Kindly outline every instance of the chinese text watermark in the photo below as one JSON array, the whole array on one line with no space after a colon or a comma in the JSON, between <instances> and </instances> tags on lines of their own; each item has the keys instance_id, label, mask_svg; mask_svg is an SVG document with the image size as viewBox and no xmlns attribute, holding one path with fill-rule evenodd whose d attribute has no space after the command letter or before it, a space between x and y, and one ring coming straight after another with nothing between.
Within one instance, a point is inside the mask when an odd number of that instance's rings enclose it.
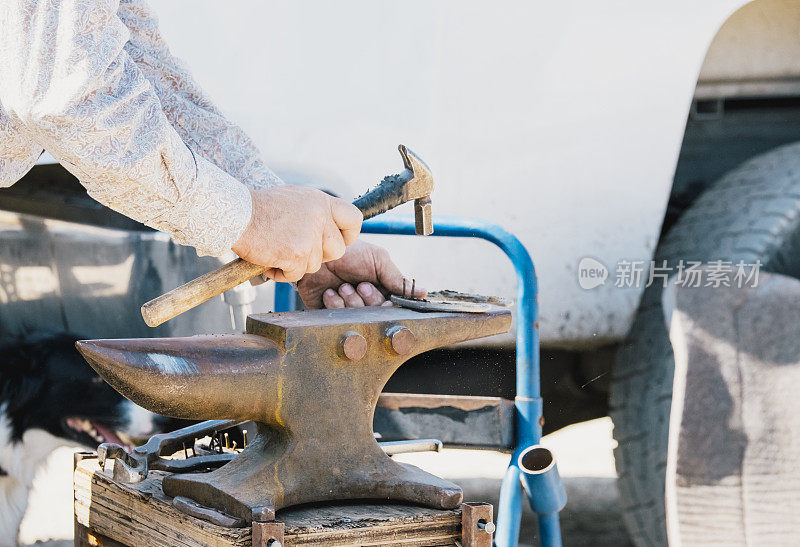
<instances>
[{"instance_id":1,"label":"chinese text watermark","mask_svg":"<svg viewBox=\"0 0 800 547\"><path fill-rule=\"evenodd\" d=\"M759 260L753 263L718 260L705 262L701 261L681 260L670 265L667 260L636 261L620 260L613 271L614 286L618 288L632 288L649 287L655 284L664 288L671 278L676 285L684 287L733 287L737 288L750 287L757 287L761 265ZM604 284L611 275L608 268L595 258L585 257L580 262L578 268L578 284L584 289L592 289Z\"/></svg>"}]
</instances>

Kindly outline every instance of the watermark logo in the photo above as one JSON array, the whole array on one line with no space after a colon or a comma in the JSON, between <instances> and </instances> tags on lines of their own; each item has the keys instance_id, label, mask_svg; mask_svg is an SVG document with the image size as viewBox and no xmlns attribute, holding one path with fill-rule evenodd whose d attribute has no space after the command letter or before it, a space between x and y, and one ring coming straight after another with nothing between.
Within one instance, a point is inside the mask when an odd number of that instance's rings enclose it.
<instances>
[{"instance_id":1,"label":"watermark logo","mask_svg":"<svg viewBox=\"0 0 800 547\"><path fill-rule=\"evenodd\" d=\"M589 257L585 257L580 260L578 267L578 278L579 284L582 289L589 290L604 284L609 275L609 270L604 264L593 258Z\"/></svg>"},{"instance_id":2,"label":"watermark logo","mask_svg":"<svg viewBox=\"0 0 800 547\"><path fill-rule=\"evenodd\" d=\"M758 286L761 262L749 263L718 260L707 262L683 260L670 264L665 260L657 261L637 261L619 260L614 270L614 286L618 288L632 288L649 287L655 284L665 288L670 278L675 284L684 287L734 287L738 288ZM609 269L595 258L585 257L579 262L578 279L580 287L584 289L592 289L604 284L609 275Z\"/></svg>"}]
</instances>

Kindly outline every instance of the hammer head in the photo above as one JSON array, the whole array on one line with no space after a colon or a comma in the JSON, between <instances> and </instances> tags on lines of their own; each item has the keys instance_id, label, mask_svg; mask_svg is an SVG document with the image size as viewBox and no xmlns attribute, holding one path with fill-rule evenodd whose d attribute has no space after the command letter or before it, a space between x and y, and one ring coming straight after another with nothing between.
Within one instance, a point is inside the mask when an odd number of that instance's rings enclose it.
<instances>
[{"instance_id":1,"label":"hammer head","mask_svg":"<svg viewBox=\"0 0 800 547\"><path fill-rule=\"evenodd\" d=\"M364 219L368 219L414 199L415 205L416 234L421 235L430 235L433 231L430 195L434 187L433 177L429 168L421 159L404 145L400 145L399 150L402 157L405 169L401 174L386 176L379 185L354 201L354 204L363 212Z\"/></svg>"},{"instance_id":2,"label":"hammer head","mask_svg":"<svg viewBox=\"0 0 800 547\"><path fill-rule=\"evenodd\" d=\"M405 146L401 144L399 148L406 169L411 171L412 177L409 183L409 199L414 198L415 222L415 232L419 235L429 235L433 233L432 213L430 196L434 187L433 177L426 163Z\"/></svg>"}]
</instances>

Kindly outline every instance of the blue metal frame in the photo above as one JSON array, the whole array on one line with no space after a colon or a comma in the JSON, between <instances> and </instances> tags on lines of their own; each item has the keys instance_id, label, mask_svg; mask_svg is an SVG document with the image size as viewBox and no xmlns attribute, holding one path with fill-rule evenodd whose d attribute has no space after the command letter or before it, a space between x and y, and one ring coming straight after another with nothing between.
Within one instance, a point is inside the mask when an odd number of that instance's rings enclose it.
<instances>
[{"instance_id":1,"label":"blue metal frame","mask_svg":"<svg viewBox=\"0 0 800 547\"><path fill-rule=\"evenodd\" d=\"M537 280L531 256L518 238L496 224L469 218L437 216L435 220L433 236L448 237L469 237L487 240L501 248L514 265L517 277L516 320L516 446L502 483L498 513L495 543L498 547L511 547L517 545L521 519L522 490L518 462L519 454L527 448L539 443L541 436L542 401L540 390L540 369L537 288ZM408 235L415 235L415 225L413 217L386 216L363 222L362 233ZM541 546L556 547L561 545L560 527L557 512L538 515ZM276 312L294 309L294 292L291 285L278 283L275 292ZM536 492L528 492L529 498L538 497ZM550 496L551 492L542 492L541 496Z\"/></svg>"}]
</instances>

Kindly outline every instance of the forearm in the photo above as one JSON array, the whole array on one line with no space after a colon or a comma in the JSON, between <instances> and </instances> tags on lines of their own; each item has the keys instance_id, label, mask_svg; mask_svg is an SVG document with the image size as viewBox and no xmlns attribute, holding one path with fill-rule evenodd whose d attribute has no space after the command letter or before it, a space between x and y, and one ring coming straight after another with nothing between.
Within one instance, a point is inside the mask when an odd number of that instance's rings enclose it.
<instances>
[{"instance_id":1,"label":"forearm","mask_svg":"<svg viewBox=\"0 0 800 547\"><path fill-rule=\"evenodd\" d=\"M9 114L83 183L92 197L123 214L172 235L180 243L195 246L201 254L219 255L230 249L246 227L251 213L251 200L248 188L201 156L196 158L167 120L153 87L124 50L129 33L117 16L115 1L81 2L77 0L57 2L16 0L3 2L0 15L13 31L0 33L0 99Z\"/></svg>"}]
</instances>

